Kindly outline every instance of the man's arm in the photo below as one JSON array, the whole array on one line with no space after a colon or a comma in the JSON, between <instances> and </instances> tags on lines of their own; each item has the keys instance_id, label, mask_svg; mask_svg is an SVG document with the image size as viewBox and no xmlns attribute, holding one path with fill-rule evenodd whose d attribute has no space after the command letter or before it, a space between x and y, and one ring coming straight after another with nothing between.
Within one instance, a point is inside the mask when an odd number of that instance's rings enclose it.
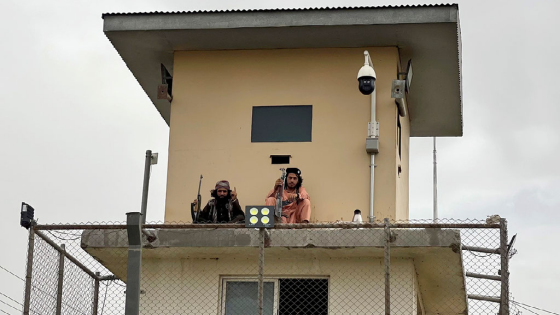
<instances>
[{"instance_id":1,"label":"man's arm","mask_svg":"<svg viewBox=\"0 0 560 315\"><path fill-rule=\"evenodd\" d=\"M210 206L208 202L205 207L202 209L200 214L199 214L197 222L207 222L212 220L209 218Z\"/></svg>"},{"instance_id":2,"label":"man's arm","mask_svg":"<svg viewBox=\"0 0 560 315\"><path fill-rule=\"evenodd\" d=\"M246 218L245 217L243 210L242 210L238 200L237 199L233 202L232 217L232 221L233 223L237 222L242 221Z\"/></svg>"},{"instance_id":3,"label":"man's arm","mask_svg":"<svg viewBox=\"0 0 560 315\"><path fill-rule=\"evenodd\" d=\"M276 190L274 189L272 189L268 194L266 198L270 198L271 197L276 198Z\"/></svg>"},{"instance_id":4,"label":"man's arm","mask_svg":"<svg viewBox=\"0 0 560 315\"><path fill-rule=\"evenodd\" d=\"M306 190L304 189L306 188L301 187L299 190L299 199L301 200L306 199L310 199L308 194Z\"/></svg>"}]
</instances>

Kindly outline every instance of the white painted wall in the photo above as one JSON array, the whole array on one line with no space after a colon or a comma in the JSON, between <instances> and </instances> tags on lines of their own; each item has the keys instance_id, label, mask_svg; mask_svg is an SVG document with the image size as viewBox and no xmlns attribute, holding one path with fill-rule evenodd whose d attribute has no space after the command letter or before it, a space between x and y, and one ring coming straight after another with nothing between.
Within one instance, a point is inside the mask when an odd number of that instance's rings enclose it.
<instances>
[{"instance_id":1,"label":"white painted wall","mask_svg":"<svg viewBox=\"0 0 560 315\"><path fill-rule=\"evenodd\" d=\"M202 259L144 259L142 269L142 288L145 292L141 297L141 314L220 314L222 278L227 276L256 277L258 272L258 260L250 258ZM384 314L384 268L382 259L366 258L313 258L307 259L287 257L269 258L265 261L265 277L301 277L320 276L329 278L329 314ZM391 296L392 314L417 314L416 283L413 259L391 259Z\"/></svg>"}]
</instances>

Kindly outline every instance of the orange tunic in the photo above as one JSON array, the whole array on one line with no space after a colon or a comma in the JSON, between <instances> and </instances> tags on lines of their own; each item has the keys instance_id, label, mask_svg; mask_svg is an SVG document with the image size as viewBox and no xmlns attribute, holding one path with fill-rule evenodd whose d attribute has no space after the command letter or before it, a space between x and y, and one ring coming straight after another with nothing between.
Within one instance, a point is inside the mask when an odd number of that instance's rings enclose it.
<instances>
[{"instance_id":1,"label":"orange tunic","mask_svg":"<svg viewBox=\"0 0 560 315\"><path fill-rule=\"evenodd\" d=\"M309 196L304 187L299 187L299 195L300 197L299 202L294 201L282 207L282 223L301 223L304 221L310 221L311 209ZM268 206L274 206L276 203L276 193L274 189L269 192L266 199L264 203ZM283 201L287 201L289 193L284 188L283 197Z\"/></svg>"}]
</instances>

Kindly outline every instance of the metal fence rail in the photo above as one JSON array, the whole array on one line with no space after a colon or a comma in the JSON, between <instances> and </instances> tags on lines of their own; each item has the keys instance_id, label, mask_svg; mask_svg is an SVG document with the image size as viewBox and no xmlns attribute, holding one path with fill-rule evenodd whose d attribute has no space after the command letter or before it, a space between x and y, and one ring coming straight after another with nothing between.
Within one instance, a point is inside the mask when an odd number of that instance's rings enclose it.
<instances>
[{"instance_id":1,"label":"metal fence rail","mask_svg":"<svg viewBox=\"0 0 560 315\"><path fill-rule=\"evenodd\" d=\"M142 226L139 314L311 314L501 314L520 313L509 308L509 281L508 262L510 253L506 221L464 221L439 219L437 224L430 220L421 221L365 223L361 224L348 223L278 224L273 229L249 229L240 224L146 224ZM60 225L36 225L30 230L24 308L24 314L125 314L127 279L131 274L128 265L129 242L126 224L86 224Z\"/></svg>"}]
</instances>

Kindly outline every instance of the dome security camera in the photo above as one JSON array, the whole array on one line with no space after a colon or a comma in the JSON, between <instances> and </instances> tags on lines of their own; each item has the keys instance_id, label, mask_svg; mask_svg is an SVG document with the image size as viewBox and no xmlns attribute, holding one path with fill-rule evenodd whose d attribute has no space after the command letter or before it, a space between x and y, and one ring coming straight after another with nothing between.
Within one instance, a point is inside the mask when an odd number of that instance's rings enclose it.
<instances>
[{"instance_id":1,"label":"dome security camera","mask_svg":"<svg viewBox=\"0 0 560 315\"><path fill-rule=\"evenodd\" d=\"M368 64L366 64L359 70L357 78L359 83L359 91L364 95L368 95L372 94L375 89L376 74L373 68Z\"/></svg>"}]
</instances>

